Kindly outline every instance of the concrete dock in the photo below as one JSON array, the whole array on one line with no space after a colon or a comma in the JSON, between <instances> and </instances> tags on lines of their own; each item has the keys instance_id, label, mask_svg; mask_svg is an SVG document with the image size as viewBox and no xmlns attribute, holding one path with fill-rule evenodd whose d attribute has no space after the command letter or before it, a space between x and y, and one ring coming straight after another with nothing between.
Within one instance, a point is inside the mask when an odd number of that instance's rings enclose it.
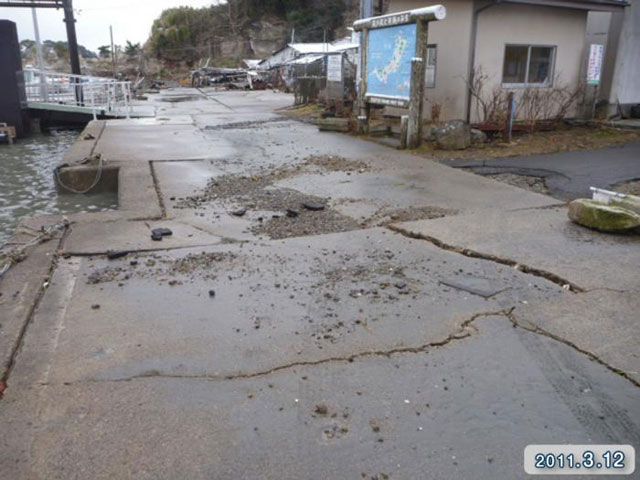
<instances>
[{"instance_id":1,"label":"concrete dock","mask_svg":"<svg viewBox=\"0 0 640 480\"><path fill-rule=\"evenodd\" d=\"M65 180L91 183L98 169L107 172L100 188L118 188L119 210L69 217L70 225L35 247L0 280L0 355L5 392L0 403L0 478L17 479L501 479L524 479L523 450L528 444L589 443L640 445L640 237L598 234L569 223L564 203L351 136L324 132L281 114L293 98L281 93L181 89L150 98L154 118L91 122L67 155ZM47 217L26 220L13 241L28 241L38 229L63 219ZM171 229L161 242L150 238L154 228Z\"/></svg>"}]
</instances>

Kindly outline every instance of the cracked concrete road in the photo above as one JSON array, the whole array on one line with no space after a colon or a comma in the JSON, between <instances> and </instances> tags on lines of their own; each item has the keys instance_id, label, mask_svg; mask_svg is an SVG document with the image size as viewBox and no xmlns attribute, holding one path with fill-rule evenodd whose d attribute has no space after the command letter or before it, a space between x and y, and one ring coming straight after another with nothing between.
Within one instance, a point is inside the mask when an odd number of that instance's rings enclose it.
<instances>
[{"instance_id":1,"label":"cracked concrete road","mask_svg":"<svg viewBox=\"0 0 640 480\"><path fill-rule=\"evenodd\" d=\"M0 456L0 479L175 478L186 479L516 479L525 478L522 462L524 446L534 443L630 443L640 448L640 360L638 356L638 237L607 237L570 226L556 200L339 134L319 134L314 127L290 121L272 111L289 103L287 96L265 92L188 91L195 99L178 103L153 99L156 119L108 122L96 144L121 169L120 212L78 217L63 237L43 246L0 282L7 304L1 303L4 380L8 385L0 404ZM157 243L148 238L151 228L170 227L174 234ZM105 254L116 249L128 254L112 261ZM33 295L12 295L31 288Z\"/></svg>"}]
</instances>

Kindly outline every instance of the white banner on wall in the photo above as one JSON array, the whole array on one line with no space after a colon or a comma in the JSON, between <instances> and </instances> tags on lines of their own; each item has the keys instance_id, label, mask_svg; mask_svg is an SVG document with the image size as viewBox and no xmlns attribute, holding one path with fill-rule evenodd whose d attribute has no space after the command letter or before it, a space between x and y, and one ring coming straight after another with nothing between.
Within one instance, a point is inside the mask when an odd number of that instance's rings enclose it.
<instances>
[{"instance_id":1,"label":"white banner on wall","mask_svg":"<svg viewBox=\"0 0 640 480\"><path fill-rule=\"evenodd\" d=\"M590 49L588 65L587 80L588 85L599 85L600 83L604 49L604 45L598 44L591 44Z\"/></svg>"}]
</instances>

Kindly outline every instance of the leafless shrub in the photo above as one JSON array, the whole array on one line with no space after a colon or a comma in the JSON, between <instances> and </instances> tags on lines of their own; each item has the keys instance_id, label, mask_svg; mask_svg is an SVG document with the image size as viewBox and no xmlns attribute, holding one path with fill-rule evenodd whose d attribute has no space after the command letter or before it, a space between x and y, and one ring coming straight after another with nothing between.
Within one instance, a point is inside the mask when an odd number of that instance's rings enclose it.
<instances>
[{"instance_id":1,"label":"leafless shrub","mask_svg":"<svg viewBox=\"0 0 640 480\"><path fill-rule=\"evenodd\" d=\"M527 126L530 131L534 131L540 123L558 124L567 116L572 108L583 98L585 90L585 86L581 84L576 87L572 87L562 82L557 75L553 83L554 86L550 88L526 88L521 90L517 96L515 117L522 120Z\"/></svg>"},{"instance_id":2,"label":"leafless shrub","mask_svg":"<svg viewBox=\"0 0 640 480\"><path fill-rule=\"evenodd\" d=\"M437 124L440 120L440 118L442 107L443 106L439 103L433 103L431 106L431 121Z\"/></svg>"},{"instance_id":3,"label":"leafless shrub","mask_svg":"<svg viewBox=\"0 0 640 480\"><path fill-rule=\"evenodd\" d=\"M472 82L467 84L481 123L494 125L503 130L507 124L508 96L510 92L515 92L516 104L514 115L515 119L527 126L528 130L533 131L543 124L556 124L562 121L576 104L585 96L585 85L581 84L576 87L570 86L560 80L559 76L555 76L552 87L530 87L514 89L509 89L497 86L490 90L490 77L484 73L479 67Z\"/></svg>"},{"instance_id":4,"label":"leafless shrub","mask_svg":"<svg viewBox=\"0 0 640 480\"><path fill-rule=\"evenodd\" d=\"M467 82L469 90L476 109L479 115L481 123L492 124L500 126L504 126L506 121L506 108L507 92L498 86L489 91L490 79L488 75L483 73L482 69L478 68L471 83Z\"/></svg>"}]
</instances>

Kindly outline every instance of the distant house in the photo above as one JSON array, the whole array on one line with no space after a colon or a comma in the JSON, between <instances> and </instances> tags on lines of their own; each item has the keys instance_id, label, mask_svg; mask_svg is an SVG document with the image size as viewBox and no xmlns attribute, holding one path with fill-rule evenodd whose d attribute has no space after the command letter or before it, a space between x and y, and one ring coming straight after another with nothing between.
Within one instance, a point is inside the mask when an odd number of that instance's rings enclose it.
<instances>
[{"instance_id":1,"label":"distant house","mask_svg":"<svg viewBox=\"0 0 640 480\"><path fill-rule=\"evenodd\" d=\"M439 114L439 120L462 119L476 123L483 120L483 108L472 93L477 90L478 79L482 79L484 96L490 96L500 91L509 90L516 92L516 98L525 91L550 92L563 86L575 90L586 81L586 62L588 53L584 42L589 11L606 12L623 12L627 2L619 0L446 0L431 2L412 0L386 0L386 13L405 11L439 3L447 8L447 19L429 24L428 49L426 71L425 118L430 119L432 114ZM362 0L362 2L371 5L372 1Z\"/></svg>"},{"instance_id":2,"label":"distant house","mask_svg":"<svg viewBox=\"0 0 640 480\"><path fill-rule=\"evenodd\" d=\"M623 11L609 12L590 12L587 30L587 45L594 44L604 45L604 63L600 88L598 98L603 111L606 116L630 116L632 107L640 104L640 0L632 0L631 5Z\"/></svg>"},{"instance_id":3,"label":"distant house","mask_svg":"<svg viewBox=\"0 0 640 480\"><path fill-rule=\"evenodd\" d=\"M301 70L294 66L307 65L322 61L329 55L343 53L349 56L354 57L359 48L359 44L353 42L350 37L330 43L291 43L274 53L269 57L261 61L257 68L262 71L271 72L271 81L276 84L283 83L288 89L292 87L294 72Z\"/></svg>"},{"instance_id":4,"label":"distant house","mask_svg":"<svg viewBox=\"0 0 640 480\"><path fill-rule=\"evenodd\" d=\"M352 42L350 38L346 38L330 43L291 43L275 52L269 57L261 61L258 68L266 70L287 64L302 57L313 55L311 56L324 55L330 53L354 51L360 46L356 43Z\"/></svg>"},{"instance_id":5,"label":"distant house","mask_svg":"<svg viewBox=\"0 0 640 480\"><path fill-rule=\"evenodd\" d=\"M243 59L243 63L245 67L251 70L254 70L258 68L258 65L263 61L259 59Z\"/></svg>"}]
</instances>

